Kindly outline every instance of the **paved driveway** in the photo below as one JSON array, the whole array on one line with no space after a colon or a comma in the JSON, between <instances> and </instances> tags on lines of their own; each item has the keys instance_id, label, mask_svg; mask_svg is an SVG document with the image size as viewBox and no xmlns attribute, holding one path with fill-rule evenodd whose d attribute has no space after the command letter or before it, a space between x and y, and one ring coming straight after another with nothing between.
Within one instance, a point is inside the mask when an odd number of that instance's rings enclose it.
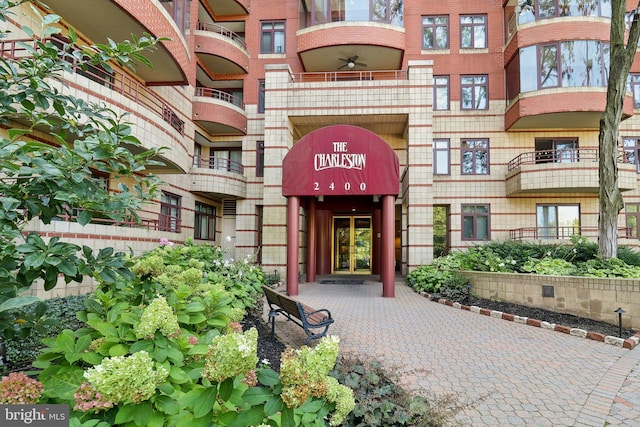
<instances>
[{"instance_id":1,"label":"paved driveway","mask_svg":"<svg viewBox=\"0 0 640 427\"><path fill-rule=\"evenodd\" d=\"M329 332L340 337L342 353L372 356L400 375L405 386L438 394L455 394L460 402L469 405L455 417L459 425L495 426L569 426L640 425L640 348L629 350L594 341L461 310L431 301L417 294L401 282L396 283L396 298L382 298L382 283L367 280L363 285L300 283L298 299L315 308L328 308L336 321ZM276 333L287 345L300 346L306 337L301 329L278 317Z\"/></svg>"}]
</instances>

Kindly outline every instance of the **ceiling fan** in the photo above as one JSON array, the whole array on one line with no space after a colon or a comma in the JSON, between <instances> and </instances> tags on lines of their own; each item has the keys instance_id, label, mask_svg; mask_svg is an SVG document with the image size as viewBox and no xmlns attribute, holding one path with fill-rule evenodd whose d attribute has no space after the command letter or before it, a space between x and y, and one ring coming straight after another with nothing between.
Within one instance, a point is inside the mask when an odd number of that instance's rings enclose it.
<instances>
[{"instance_id":1,"label":"ceiling fan","mask_svg":"<svg viewBox=\"0 0 640 427\"><path fill-rule=\"evenodd\" d=\"M353 70L356 66L365 67L368 65L364 63L356 62L359 57L358 55L354 55L345 59L343 58L338 58L339 60L344 61L344 64L337 68L337 70L340 70L346 67L350 70Z\"/></svg>"}]
</instances>

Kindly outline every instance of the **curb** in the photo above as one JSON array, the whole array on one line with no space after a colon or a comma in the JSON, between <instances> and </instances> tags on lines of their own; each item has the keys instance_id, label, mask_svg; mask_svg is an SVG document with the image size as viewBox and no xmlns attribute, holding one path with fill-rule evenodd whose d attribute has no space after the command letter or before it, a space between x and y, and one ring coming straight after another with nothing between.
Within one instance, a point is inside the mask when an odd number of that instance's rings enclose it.
<instances>
[{"instance_id":1,"label":"curb","mask_svg":"<svg viewBox=\"0 0 640 427\"><path fill-rule=\"evenodd\" d=\"M630 338L624 339L613 336L606 336L600 333L588 331L582 329L559 325L535 319L515 315L494 310L487 309L476 306L468 306L442 298L438 298L426 292L418 292L418 294L432 301L455 308L468 311L479 314L536 327L559 332L573 336L589 339L611 345L631 350L640 344L640 331Z\"/></svg>"}]
</instances>

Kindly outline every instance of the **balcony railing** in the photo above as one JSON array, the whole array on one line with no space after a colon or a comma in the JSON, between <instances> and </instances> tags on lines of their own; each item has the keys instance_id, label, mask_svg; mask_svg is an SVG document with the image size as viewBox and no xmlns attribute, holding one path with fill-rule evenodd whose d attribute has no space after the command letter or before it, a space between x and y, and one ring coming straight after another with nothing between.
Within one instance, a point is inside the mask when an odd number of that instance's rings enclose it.
<instances>
[{"instance_id":1,"label":"balcony railing","mask_svg":"<svg viewBox=\"0 0 640 427\"><path fill-rule=\"evenodd\" d=\"M571 149L549 150L541 150L523 153L519 155L508 163L508 171L510 172L524 165L529 165L547 163L565 163L588 162L599 162L599 149L589 149ZM620 150L617 159L618 163L624 163L629 164L633 163L632 152Z\"/></svg>"},{"instance_id":2,"label":"balcony railing","mask_svg":"<svg viewBox=\"0 0 640 427\"><path fill-rule=\"evenodd\" d=\"M140 218L137 220L133 218L121 220L115 220L107 218L94 218L89 222L92 224L108 225L120 227L139 228L144 228L149 230L162 231L180 232L181 228L181 219L165 214L158 214L158 219ZM60 214L57 218L62 221L73 222L77 222L77 215Z\"/></svg>"},{"instance_id":3,"label":"balcony railing","mask_svg":"<svg viewBox=\"0 0 640 427\"><path fill-rule=\"evenodd\" d=\"M356 71L334 72L317 72L297 73L293 75L293 80L298 83L317 82L361 81L382 80L408 80L408 74L407 70L395 70L393 71Z\"/></svg>"},{"instance_id":4,"label":"balcony railing","mask_svg":"<svg viewBox=\"0 0 640 427\"><path fill-rule=\"evenodd\" d=\"M588 237L598 237L598 227L568 226L560 226L558 227L528 227L509 230L510 239L515 240L533 239L540 240L554 239L555 240L563 240L570 239L572 236L577 235ZM631 228L627 227L619 227L618 232L619 238L632 238Z\"/></svg>"},{"instance_id":5,"label":"balcony railing","mask_svg":"<svg viewBox=\"0 0 640 427\"><path fill-rule=\"evenodd\" d=\"M209 97L223 101L244 109L244 104L243 100L239 97L223 91L217 89L202 87L197 87L195 93L196 96Z\"/></svg>"},{"instance_id":6,"label":"balcony railing","mask_svg":"<svg viewBox=\"0 0 640 427\"><path fill-rule=\"evenodd\" d=\"M242 164L236 161L221 157L195 155L193 158L193 166L197 168L206 168L228 172L234 173L242 175L244 172L244 168Z\"/></svg>"},{"instance_id":7,"label":"balcony railing","mask_svg":"<svg viewBox=\"0 0 640 427\"><path fill-rule=\"evenodd\" d=\"M220 25L212 23L198 21L197 30L200 30L219 34L225 37L230 39L239 45L246 50L246 44L244 38L236 33Z\"/></svg>"},{"instance_id":8,"label":"balcony railing","mask_svg":"<svg viewBox=\"0 0 640 427\"><path fill-rule=\"evenodd\" d=\"M142 84L125 74L116 71L110 72L94 66L88 66L85 70L78 66L74 66L74 71L79 74L110 89L115 92L154 112L182 135L184 135L184 123L170 106L161 98ZM31 38L22 40L10 40L0 41L0 57L11 59L27 58L30 54L25 45L32 45L37 48L36 44ZM50 39L61 51L68 52L68 44L58 39ZM64 56L73 66L78 61L72 54Z\"/></svg>"}]
</instances>

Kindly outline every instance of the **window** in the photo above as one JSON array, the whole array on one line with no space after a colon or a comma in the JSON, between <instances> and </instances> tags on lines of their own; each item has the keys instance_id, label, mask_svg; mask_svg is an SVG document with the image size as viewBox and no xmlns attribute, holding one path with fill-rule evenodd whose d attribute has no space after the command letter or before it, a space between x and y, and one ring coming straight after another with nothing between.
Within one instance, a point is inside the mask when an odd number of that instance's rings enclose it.
<instances>
[{"instance_id":1,"label":"window","mask_svg":"<svg viewBox=\"0 0 640 427\"><path fill-rule=\"evenodd\" d=\"M263 177L264 175L264 142L259 140L256 144L256 177Z\"/></svg>"},{"instance_id":2,"label":"window","mask_svg":"<svg viewBox=\"0 0 640 427\"><path fill-rule=\"evenodd\" d=\"M460 15L461 39L461 48L483 49L487 47L487 19L486 15Z\"/></svg>"},{"instance_id":3,"label":"window","mask_svg":"<svg viewBox=\"0 0 640 427\"><path fill-rule=\"evenodd\" d=\"M537 218L537 238L564 239L568 239L575 234L580 234L580 223L579 219L580 215L579 205L538 205L536 214Z\"/></svg>"},{"instance_id":4,"label":"window","mask_svg":"<svg viewBox=\"0 0 640 427\"><path fill-rule=\"evenodd\" d=\"M546 18L570 16L596 16L611 17L611 0L537 0L538 14L540 18Z\"/></svg>"},{"instance_id":5,"label":"window","mask_svg":"<svg viewBox=\"0 0 640 427\"><path fill-rule=\"evenodd\" d=\"M640 204L636 203L630 204L625 204L625 214L626 226L629 230L628 231L629 233L628 238L639 238L640 234Z\"/></svg>"},{"instance_id":6,"label":"window","mask_svg":"<svg viewBox=\"0 0 640 427\"><path fill-rule=\"evenodd\" d=\"M260 53L270 54L271 53L285 53L285 21L270 21L261 23L261 38Z\"/></svg>"},{"instance_id":7,"label":"window","mask_svg":"<svg viewBox=\"0 0 640 427\"><path fill-rule=\"evenodd\" d=\"M439 175L448 175L450 172L450 158L449 139L438 139L433 141L433 152L434 174Z\"/></svg>"},{"instance_id":8,"label":"window","mask_svg":"<svg viewBox=\"0 0 640 427\"><path fill-rule=\"evenodd\" d=\"M461 76L461 108L471 110L479 110L488 108L488 77L485 75L481 75L477 76Z\"/></svg>"},{"instance_id":9,"label":"window","mask_svg":"<svg viewBox=\"0 0 640 427\"><path fill-rule=\"evenodd\" d=\"M434 102L433 100L435 110L449 110L449 76L435 76L434 79Z\"/></svg>"},{"instance_id":10,"label":"window","mask_svg":"<svg viewBox=\"0 0 640 427\"><path fill-rule=\"evenodd\" d=\"M560 163L569 163L578 162L579 160L578 142L576 138L564 138L544 139L536 138L535 143L535 163L547 163L551 162Z\"/></svg>"},{"instance_id":11,"label":"window","mask_svg":"<svg viewBox=\"0 0 640 427\"><path fill-rule=\"evenodd\" d=\"M242 153L241 149L224 149L222 150L218 149L210 151L209 164L209 168L229 172L240 174L244 173L242 162Z\"/></svg>"},{"instance_id":12,"label":"window","mask_svg":"<svg viewBox=\"0 0 640 427\"><path fill-rule=\"evenodd\" d=\"M202 157L202 145L198 143L194 143L194 145L193 167L197 168L201 167Z\"/></svg>"},{"instance_id":13,"label":"window","mask_svg":"<svg viewBox=\"0 0 640 427\"><path fill-rule=\"evenodd\" d=\"M163 191L161 198L158 229L161 231L180 232L181 226L181 196L166 192Z\"/></svg>"},{"instance_id":14,"label":"window","mask_svg":"<svg viewBox=\"0 0 640 427\"><path fill-rule=\"evenodd\" d=\"M630 73L628 77L628 90L633 93L633 98L634 108L640 108L640 74Z\"/></svg>"},{"instance_id":15,"label":"window","mask_svg":"<svg viewBox=\"0 0 640 427\"><path fill-rule=\"evenodd\" d=\"M462 174L489 174L489 141L485 139L470 139L468 140L463 140L461 146L461 162Z\"/></svg>"},{"instance_id":16,"label":"window","mask_svg":"<svg viewBox=\"0 0 640 427\"><path fill-rule=\"evenodd\" d=\"M264 113L265 111L265 98L266 94L265 89L265 80L261 78L258 82L258 101L257 112L260 113Z\"/></svg>"},{"instance_id":17,"label":"window","mask_svg":"<svg viewBox=\"0 0 640 427\"><path fill-rule=\"evenodd\" d=\"M199 202L195 202L195 214L194 237L195 239L206 240L215 240L216 218L216 208Z\"/></svg>"},{"instance_id":18,"label":"window","mask_svg":"<svg viewBox=\"0 0 640 427\"><path fill-rule=\"evenodd\" d=\"M161 3L164 3L164 7L171 16L183 34L186 34L189 28L191 0L161 0Z\"/></svg>"},{"instance_id":19,"label":"window","mask_svg":"<svg viewBox=\"0 0 640 427\"><path fill-rule=\"evenodd\" d=\"M490 240L490 212L489 205L462 205L462 240Z\"/></svg>"},{"instance_id":20,"label":"window","mask_svg":"<svg viewBox=\"0 0 640 427\"><path fill-rule=\"evenodd\" d=\"M640 138L636 137L624 137L623 139L624 161L630 164L635 164L638 172L640 172L639 152L640 148Z\"/></svg>"},{"instance_id":21,"label":"window","mask_svg":"<svg viewBox=\"0 0 640 427\"><path fill-rule=\"evenodd\" d=\"M449 25L448 16L433 16L431 17L423 17L423 38L422 49L449 49Z\"/></svg>"}]
</instances>

